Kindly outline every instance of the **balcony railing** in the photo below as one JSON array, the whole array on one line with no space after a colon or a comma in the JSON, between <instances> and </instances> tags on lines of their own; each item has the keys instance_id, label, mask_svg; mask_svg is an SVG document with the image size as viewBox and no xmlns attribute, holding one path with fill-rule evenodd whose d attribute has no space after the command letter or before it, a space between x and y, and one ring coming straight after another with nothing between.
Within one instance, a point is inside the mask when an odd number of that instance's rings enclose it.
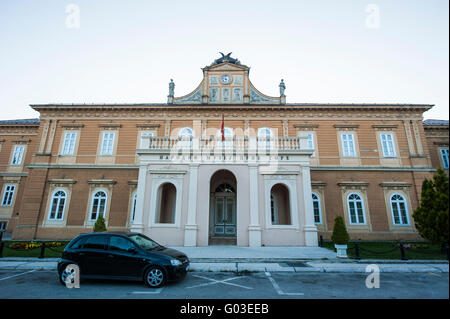
<instances>
[{"instance_id":1,"label":"balcony railing","mask_svg":"<svg viewBox=\"0 0 450 319\"><path fill-rule=\"evenodd\" d=\"M164 137L166 136L154 137L150 136L148 137L143 137L144 141L143 146L140 150L152 150L156 152L181 152L185 153L189 152L212 153L238 153L242 154L255 153L304 153L313 152L308 147L307 139L303 137L280 137L272 138L250 137L237 137L221 139L222 138L188 137Z\"/></svg>"}]
</instances>

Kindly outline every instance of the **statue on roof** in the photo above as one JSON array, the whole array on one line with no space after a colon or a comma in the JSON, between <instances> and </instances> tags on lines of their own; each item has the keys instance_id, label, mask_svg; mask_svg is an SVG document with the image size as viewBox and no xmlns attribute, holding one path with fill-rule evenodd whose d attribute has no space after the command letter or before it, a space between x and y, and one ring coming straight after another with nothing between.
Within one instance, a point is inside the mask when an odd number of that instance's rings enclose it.
<instances>
[{"instance_id":1,"label":"statue on roof","mask_svg":"<svg viewBox=\"0 0 450 319\"><path fill-rule=\"evenodd\" d=\"M172 78L171 80L170 78L169 89L169 96L172 96L173 98L174 94L174 89L175 85Z\"/></svg>"},{"instance_id":2,"label":"statue on roof","mask_svg":"<svg viewBox=\"0 0 450 319\"><path fill-rule=\"evenodd\" d=\"M230 55L233 53L231 52L227 54L226 55L221 52L219 52L222 56L222 62L228 62L230 59Z\"/></svg>"},{"instance_id":3,"label":"statue on roof","mask_svg":"<svg viewBox=\"0 0 450 319\"><path fill-rule=\"evenodd\" d=\"M284 96L284 94L286 87L283 79L281 79L281 81L279 85L280 91L280 96Z\"/></svg>"}]
</instances>

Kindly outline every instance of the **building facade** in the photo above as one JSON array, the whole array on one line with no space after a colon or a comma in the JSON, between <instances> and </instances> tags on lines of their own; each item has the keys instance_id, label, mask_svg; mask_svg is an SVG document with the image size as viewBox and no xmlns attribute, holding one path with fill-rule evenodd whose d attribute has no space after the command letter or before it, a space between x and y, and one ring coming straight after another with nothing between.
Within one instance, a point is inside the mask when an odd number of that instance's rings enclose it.
<instances>
[{"instance_id":1,"label":"building facade","mask_svg":"<svg viewBox=\"0 0 450 319\"><path fill-rule=\"evenodd\" d=\"M16 239L70 239L80 233L90 232L99 215L103 215L109 230L143 232L164 245L179 246L203 246L221 244L245 246L316 246L320 234L325 240L330 238L335 216L343 216L352 239L375 240L420 240L411 215L419 203L422 181L431 177L438 165L448 170L448 120L422 124L423 113L433 105L410 104L332 104L286 103L284 80L279 84L280 94L274 97L263 94L254 87L249 78L249 68L227 54L203 69L203 81L190 93L179 97L175 96L174 81L170 82L167 103L137 104L48 104L30 105L41 114L39 119L10 121L0 121L0 182L1 192L0 220L2 227Z\"/></svg>"}]
</instances>

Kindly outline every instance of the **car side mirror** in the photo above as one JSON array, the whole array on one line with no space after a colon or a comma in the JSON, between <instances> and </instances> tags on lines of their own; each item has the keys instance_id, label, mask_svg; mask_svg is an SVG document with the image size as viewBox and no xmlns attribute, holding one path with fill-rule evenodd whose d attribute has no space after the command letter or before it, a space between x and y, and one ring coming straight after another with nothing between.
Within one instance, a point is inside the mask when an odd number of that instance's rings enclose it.
<instances>
[{"instance_id":1,"label":"car side mirror","mask_svg":"<svg viewBox=\"0 0 450 319\"><path fill-rule=\"evenodd\" d=\"M138 252L137 251L136 248L132 247L130 247L127 251L130 253L134 254Z\"/></svg>"}]
</instances>

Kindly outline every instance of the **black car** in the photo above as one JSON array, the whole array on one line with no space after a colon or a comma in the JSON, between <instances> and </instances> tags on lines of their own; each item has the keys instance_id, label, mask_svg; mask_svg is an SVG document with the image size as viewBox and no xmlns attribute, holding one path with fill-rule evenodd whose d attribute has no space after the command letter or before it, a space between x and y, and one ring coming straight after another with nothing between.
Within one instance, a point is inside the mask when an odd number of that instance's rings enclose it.
<instances>
[{"instance_id":1,"label":"black car","mask_svg":"<svg viewBox=\"0 0 450 319\"><path fill-rule=\"evenodd\" d=\"M58 263L58 272L60 282L65 285L70 275L73 283L73 267L67 267L74 264L79 268L81 279L87 278L110 279L143 280L146 285L153 288L161 287L168 281L180 280L185 276L189 268L189 258L181 252L160 245L146 236L139 233L128 233L98 232L79 235L66 246Z\"/></svg>"}]
</instances>

